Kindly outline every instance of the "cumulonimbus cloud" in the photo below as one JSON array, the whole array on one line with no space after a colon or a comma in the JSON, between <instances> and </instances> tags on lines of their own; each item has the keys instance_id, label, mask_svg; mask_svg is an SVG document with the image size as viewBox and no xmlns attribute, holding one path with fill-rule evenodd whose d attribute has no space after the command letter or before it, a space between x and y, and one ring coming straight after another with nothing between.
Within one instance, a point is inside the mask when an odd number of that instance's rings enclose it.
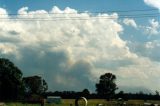
<instances>
[{"instance_id":1,"label":"cumulonimbus cloud","mask_svg":"<svg viewBox=\"0 0 160 106\"><path fill-rule=\"evenodd\" d=\"M33 75L41 75L45 78L49 85L49 90L81 90L85 88L90 89L94 91L94 85L100 75L106 72L111 72L117 75L119 79L118 80L118 85L128 85L127 81L132 81L133 85L140 85L144 80L149 80L151 79L147 76L152 75L145 71L147 69L153 70L155 69L154 73L158 71L159 67L154 65L148 58L140 57L135 53L130 51L130 49L127 45L127 42L120 38L119 34L123 33L123 27L118 21L118 14L115 13L110 15L108 14L99 14L92 16L89 12L80 13L76 10L68 7L66 9L62 10L55 6L52 10L48 11L43 10L29 11L29 7L24 7L19 10L17 16L10 16L5 9L0 8L0 14L4 14L4 16L0 23L0 50L1 56L9 58L14 61L16 65L22 69L24 76ZM146 82L143 86L148 87L152 82L151 80L150 82ZM113 17L111 18L101 18L105 16L106 17ZM148 67L142 65L144 64L148 64ZM136 70L138 75L134 76ZM137 72L135 67L139 70ZM127 80L131 78L134 80Z\"/></svg>"}]
</instances>

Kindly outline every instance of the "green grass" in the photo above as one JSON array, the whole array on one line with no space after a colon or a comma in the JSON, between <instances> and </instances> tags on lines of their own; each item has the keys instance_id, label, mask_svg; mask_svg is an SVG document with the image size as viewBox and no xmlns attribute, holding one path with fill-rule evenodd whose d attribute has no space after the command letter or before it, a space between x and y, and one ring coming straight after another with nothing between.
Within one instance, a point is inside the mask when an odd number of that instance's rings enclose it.
<instances>
[{"instance_id":1,"label":"green grass","mask_svg":"<svg viewBox=\"0 0 160 106\"><path fill-rule=\"evenodd\" d=\"M6 103L5 102L6 106L40 106L40 104L25 104L17 102L15 103Z\"/></svg>"},{"instance_id":2,"label":"green grass","mask_svg":"<svg viewBox=\"0 0 160 106\"><path fill-rule=\"evenodd\" d=\"M88 101L88 105L86 106L96 106L98 104L105 104L105 106L112 106L112 104L116 104L118 102L114 101L107 101L103 99L91 99L89 100ZM73 99L63 99L61 104L51 104L45 103L45 106L75 106L75 100ZM18 103L6 103L5 102L6 106L41 106L41 104L26 104L20 103L16 102ZM142 100L129 100L125 102L128 104L141 105L143 105L144 101ZM146 102L158 104L160 105L160 101L153 101L150 100L146 101ZM84 106L83 102L81 100L79 103L80 105L78 106Z\"/></svg>"}]
</instances>

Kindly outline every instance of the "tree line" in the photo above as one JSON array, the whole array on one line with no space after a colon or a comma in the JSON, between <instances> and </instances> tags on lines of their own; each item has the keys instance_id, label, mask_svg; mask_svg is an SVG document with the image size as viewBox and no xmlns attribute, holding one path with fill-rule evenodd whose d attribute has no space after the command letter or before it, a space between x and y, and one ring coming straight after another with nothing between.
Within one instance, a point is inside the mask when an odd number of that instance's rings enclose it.
<instances>
[{"instance_id":1,"label":"tree line","mask_svg":"<svg viewBox=\"0 0 160 106\"><path fill-rule=\"evenodd\" d=\"M110 73L106 73L100 76L99 81L99 82L95 84L96 89L96 93L90 93L88 89L85 89L79 92L71 91L63 91L47 92L48 88L48 84L47 83L42 77L38 76L33 76L23 77L23 74L20 69L16 66L8 59L4 58L0 58L0 101L21 100L30 100L34 101L39 100L48 96L60 96L63 98L69 99L73 99L78 97L83 96L89 99L98 99L96 98L102 99L106 99L108 100L122 98L126 100L131 99L137 99L150 100L148 99L156 100L160 99L159 93L160 92L156 91L156 94L146 94L142 92L136 93L125 93L122 91L118 92L120 93L115 93L118 88L116 84L116 77L114 74Z\"/></svg>"},{"instance_id":2,"label":"tree line","mask_svg":"<svg viewBox=\"0 0 160 106\"><path fill-rule=\"evenodd\" d=\"M9 100L13 100L24 99L30 97L34 94L35 95L40 95L47 91L48 87L46 81L39 76L35 76L23 77L23 74L19 68L12 63L9 59L1 58L0 59L0 100L6 101Z\"/></svg>"},{"instance_id":3,"label":"tree line","mask_svg":"<svg viewBox=\"0 0 160 106\"><path fill-rule=\"evenodd\" d=\"M127 101L128 100L145 100L143 101L147 100L145 101L150 100L160 100L160 95L154 94L148 93L150 94L143 93L142 91L135 93L124 93L123 91L119 91L119 92L114 94L111 98L109 98L104 95L99 95L96 93L91 93L86 89L83 90L78 92L72 91L62 91L48 92L44 93L43 97L44 95L44 97L51 96L59 96L65 99L73 99L81 97L86 97L88 99L101 99L112 100L116 100L120 98L122 98L122 99ZM84 90L87 90L87 92L84 92Z\"/></svg>"}]
</instances>

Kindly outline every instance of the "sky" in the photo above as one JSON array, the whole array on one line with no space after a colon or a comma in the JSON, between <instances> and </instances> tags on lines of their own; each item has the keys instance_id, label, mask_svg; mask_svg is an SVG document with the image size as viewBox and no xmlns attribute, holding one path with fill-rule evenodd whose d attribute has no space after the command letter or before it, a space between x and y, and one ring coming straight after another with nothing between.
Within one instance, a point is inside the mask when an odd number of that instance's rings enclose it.
<instances>
[{"instance_id":1,"label":"sky","mask_svg":"<svg viewBox=\"0 0 160 106\"><path fill-rule=\"evenodd\" d=\"M24 76L29 76L38 75L43 77L49 85L49 91L64 90L72 90L81 91L86 88L95 93L95 83L98 83L100 75L109 72L115 74L117 78L116 82L120 90L127 92L136 92L143 91L149 93L158 90L160 91L159 79L160 71L160 19L160 0L123 0L119 1L115 0L51 0L0 0L0 57L7 58L9 59L22 70Z\"/></svg>"}]
</instances>

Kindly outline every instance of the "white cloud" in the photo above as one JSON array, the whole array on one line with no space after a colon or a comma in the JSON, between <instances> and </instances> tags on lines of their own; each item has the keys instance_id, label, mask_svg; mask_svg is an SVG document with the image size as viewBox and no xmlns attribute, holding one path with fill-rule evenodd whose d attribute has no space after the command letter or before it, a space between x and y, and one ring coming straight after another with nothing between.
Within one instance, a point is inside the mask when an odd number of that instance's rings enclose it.
<instances>
[{"instance_id":1,"label":"white cloud","mask_svg":"<svg viewBox=\"0 0 160 106\"><path fill-rule=\"evenodd\" d=\"M150 6L160 9L160 0L144 0L145 3Z\"/></svg>"},{"instance_id":2,"label":"white cloud","mask_svg":"<svg viewBox=\"0 0 160 106\"><path fill-rule=\"evenodd\" d=\"M0 8L0 13L1 15L2 13L1 18L8 18L8 14L6 10L2 8Z\"/></svg>"},{"instance_id":3,"label":"white cloud","mask_svg":"<svg viewBox=\"0 0 160 106\"><path fill-rule=\"evenodd\" d=\"M136 22L132 19L125 18L123 21L124 24L129 26L133 26L131 27L137 28L137 26Z\"/></svg>"},{"instance_id":4,"label":"white cloud","mask_svg":"<svg viewBox=\"0 0 160 106\"><path fill-rule=\"evenodd\" d=\"M160 33L159 30L160 30L160 26L159 22L154 19L150 19L152 20L149 20L150 26L146 26L145 29L147 34L152 35L156 35Z\"/></svg>"},{"instance_id":5,"label":"white cloud","mask_svg":"<svg viewBox=\"0 0 160 106\"><path fill-rule=\"evenodd\" d=\"M155 40L151 42L147 42L145 45L146 48L149 49L155 49L160 47L160 42L156 40Z\"/></svg>"},{"instance_id":6,"label":"white cloud","mask_svg":"<svg viewBox=\"0 0 160 106\"><path fill-rule=\"evenodd\" d=\"M9 44L0 44L0 50L2 54L5 54L14 53L12 52L16 51L16 47L13 46Z\"/></svg>"},{"instance_id":7,"label":"white cloud","mask_svg":"<svg viewBox=\"0 0 160 106\"><path fill-rule=\"evenodd\" d=\"M144 48L146 52L146 54L145 55L155 61L160 61L160 55L159 57L160 51L160 41L158 40L154 40L152 41L146 42L146 43L144 47Z\"/></svg>"},{"instance_id":8,"label":"white cloud","mask_svg":"<svg viewBox=\"0 0 160 106\"><path fill-rule=\"evenodd\" d=\"M134 60L135 64L133 65L131 65L127 67L121 67L118 72L117 70L117 75L122 78L121 83L120 81L121 85L124 85L129 82L127 80L129 76L130 80L129 78L130 82L130 86L135 87L133 86L138 86L140 87L143 83L143 87L148 88L149 88L154 91L154 90L159 88L160 86L156 84L154 85L151 83L155 82L153 83L158 83L159 80L154 80L158 77L157 73L160 73L160 71L158 69L160 63L158 62L153 62L149 60L151 59L145 58L139 58L141 59L136 59Z\"/></svg>"},{"instance_id":9,"label":"white cloud","mask_svg":"<svg viewBox=\"0 0 160 106\"><path fill-rule=\"evenodd\" d=\"M6 21L1 20L0 25L0 45L0 52L4 57L8 57L16 63L23 71L24 75L43 74L49 84L50 90L71 90L75 89L78 90L86 88L94 89L94 85L96 80L93 78L98 78L102 74L106 72L110 72L114 73L119 76L118 83L127 85L130 84L130 78L132 78L134 74L137 79L134 81L133 86L136 85L136 81L148 78L147 82L154 77L153 75L150 79L148 72L144 70L155 70L158 74L159 65L155 66L152 61L143 57L139 57L136 53L131 52L125 41L121 39L119 35L124 31L123 26L118 23L118 14L114 14L110 15L106 14L99 14L93 19L89 13L78 13L77 10L67 7L66 9L62 10L55 6L51 11L40 10L34 11L29 11L28 7L24 7L19 10L18 13L19 14L16 19L11 19L11 17L6 17L10 20ZM130 25L134 27L138 27L134 21L135 20L126 19L125 21L126 25ZM101 16L111 16L115 19L104 19L98 18ZM156 26L156 22L152 21L153 26ZM3 13L7 14L6 10L2 9ZM143 85L145 86L149 86L150 82ZM148 68L142 64L149 64ZM27 21L20 20L26 17ZM65 84L68 82L73 82L70 84ZM125 80L123 79L125 74ZM152 86L148 87L152 89ZM44 18L44 20L40 18ZM79 17L75 18L72 17Z\"/></svg>"}]
</instances>

